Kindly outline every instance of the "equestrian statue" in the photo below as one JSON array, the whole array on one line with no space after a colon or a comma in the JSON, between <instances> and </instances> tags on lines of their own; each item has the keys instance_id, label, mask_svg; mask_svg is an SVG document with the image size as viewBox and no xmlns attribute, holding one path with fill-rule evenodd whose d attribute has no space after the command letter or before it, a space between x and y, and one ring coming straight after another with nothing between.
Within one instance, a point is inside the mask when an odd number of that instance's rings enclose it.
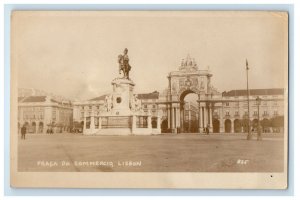
<instances>
[{"instance_id":1,"label":"equestrian statue","mask_svg":"<svg viewBox=\"0 0 300 200\"><path fill-rule=\"evenodd\" d=\"M129 58L127 52L128 54L128 50L126 47L124 50L124 55L121 55L121 53L118 57L119 67L119 73L120 75L122 70L123 74L123 78L129 79L129 71L131 70L131 66L129 64Z\"/></svg>"}]
</instances>

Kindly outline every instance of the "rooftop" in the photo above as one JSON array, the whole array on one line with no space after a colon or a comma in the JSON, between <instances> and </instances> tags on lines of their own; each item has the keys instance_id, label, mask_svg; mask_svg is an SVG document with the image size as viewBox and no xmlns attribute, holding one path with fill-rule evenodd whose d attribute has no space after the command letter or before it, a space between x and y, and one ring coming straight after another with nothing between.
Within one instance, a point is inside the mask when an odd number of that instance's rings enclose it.
<instances>
[{"instance_id":1,"label":"rooftop","mask_svg":"<svg viewBox=\"0 0 300 200\"><path fill-rule=\"evenodd\" d=\"M158 99L159 97L159 92L157 91L153 91L155 92L149 93L137 94L138 99Z\"/></svg>"},{"instance_id":2,"label":"rooftop","mask_svg":"<svg viewBox=\"0 0 300 200\"><path fill-rule=\"evenodd\" d=\"M18 102L21 103L29 103L46 102L47 100L47 96L29 96L25 97L18 97ZM73 103L70 101L65 101L67 100L61 101L57 100L51 97L50 96L50 101L56 103L66 105L70 105Z\"/></svg>"},{"instance_id":3,"label":"rooftop","mask_svg":"<svg viewBox=\"0 0 300 200\"><path fill-rule=\"evenodd\" d=\"M105 97L108 95L104 95L91 99L87 100L89 101L92 101L105 100Z\"/></svg>"},{"instance_id":4,"label":"rooftop","mask_svg":"<svg viewBox=\"0 0 300 200\"><path fill-rule=\"evenodd\" d=\"M18 101L21 102L25 103L34 102L45 102L47 97L45 96L27 96L29 97L20 98L19 96Z\"/></svg>"},{"instance_id":5,"label":"rooftop","mask_svg":"<svg viewBox=\"0 0 300 200\"><path fill-rule=\"evenodd\" d=\"M283 95L284 93L284 89L282 88L274 88L270 89L251 89L249 90L250 96L253 96L258 95L256 96L263 95ZM225 90L222 94L222 96L228 97L241 96L247 96L247 90L233 90L226 92Z\"/></svg>"}]
</instances>

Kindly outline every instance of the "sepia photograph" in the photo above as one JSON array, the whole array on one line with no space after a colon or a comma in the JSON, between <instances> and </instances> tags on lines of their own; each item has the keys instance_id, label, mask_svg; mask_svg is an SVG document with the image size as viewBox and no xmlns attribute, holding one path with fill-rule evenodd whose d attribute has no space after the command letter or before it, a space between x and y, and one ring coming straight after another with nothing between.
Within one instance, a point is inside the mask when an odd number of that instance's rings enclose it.
<instances>
[{"instance_id":1,"label":"sepia photograph","mask_svg":"<svg viewBox=\"0 0 300 200\"><path fill-rule=\"evenodd\" d=\"M11 166L11 186L16 187L124 188L206 188L283 189L287 188L288 148L288 12L268 11L13 11L11 15Z\"/></svg>"}]
</instances>

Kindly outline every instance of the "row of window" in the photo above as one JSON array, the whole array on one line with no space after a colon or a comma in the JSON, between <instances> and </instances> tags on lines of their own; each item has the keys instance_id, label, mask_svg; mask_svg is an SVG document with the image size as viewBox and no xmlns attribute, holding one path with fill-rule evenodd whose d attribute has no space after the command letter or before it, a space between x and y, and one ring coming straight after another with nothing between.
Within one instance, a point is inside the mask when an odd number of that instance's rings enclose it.
<instances>
[{"instance_id":1,"label":"row of window","mask_svg":"<svg viewBox=\"0 0 300 200\"><path fill-rule=\"evenodd\" d=\"M147 114L148 113L148 109L144 109L144 113ZM156 111L157 110L152 110L152 113L155 113Z\"/></svg>"},{"instance_id":2,"label":"row of window","mask_svg":"<svg viewBox=\"0 0 300 200\"><path fill-rule=\"evenodd\" d=\"M152 102L156 102L156 99L142 99L142 102L150 102L151 101Z\"/></svg>"},{"instance_id":3,"label":"row of window","mask_svg":"<svg viewBox=\"0 0 300 200\"><path fill-rule=\"evenodd\" d=\"M280 96L273 95L275 96L271 96L267 95L269 96L260 96L260 98L265 99L271 98L275 99L279 97ZM236 96L233 98L237 99L241 98L241 96ZM242 98L247 99L247 96L243 96ZM231 98L227 96L224 98L228 99ZM251 98L250 95L249 98ZM255 96L254 96L255 98L257 97ZM253 96L252 97L253 99Z\"/></svg>"},{"instance_id":4,"label":"row of window","mask_svg":"<svg viewBox=\"0 0 300 200\"><path fill-rule=\"evenodd\" d=\"M84 112L81 112L80 115L81 118L84 118ZM95 116L97 116L101 113L99 111L93 114L97 115ZM88 112L87 116L91 116L92 114L92 112Z\"/></svg>"},{"instance_id":5,"label":"row of window","mask_svg":"<svg viewBox=\"0 0 300 200\"><path fill-rule=\"evenodd\" d=\"M148 108L152 107L152 109L156 109L157 107L155 104L153 105L144 104L144 108ZM92 110L93 108L99 110L100 108L100 106L88 106L88 109ZM85 108L85 106L82 106L81 109L84 110Z\"/></svg>"},{"instance_id":6,"label":"row of window","mask_svg":"<svg viewBox=\"0 0 300 200\"><path fill-rule=\"evenodd\" d=\"M44 112L37 112L27 111L23 111L23 118L24 120L35 119L44 119Z\"/></svg>"},{"instance_id":7,"label":"row of window","mask_svg":"<svg viewBox=\"0 0 300 200\"><path fill-rule=\"evenodd\" d=\"M73 111L72 110L62 109L58 109L59 117L67 118L71 115L73 115ZM52 120L56 120L57 109L52 109Z\"/></svg>"},{"instance_id":8,"label":"row of window","mask_svg":"<svg viewBox=\"0 0 300 200\"><path fill-rule=\"evenodd\" d=\"M240 102L235 102L229 103L231 102L227 102L226 101L225 106L229 107L227 106L239 106L240 104ZM263 106L267 106L268 105L268 101L265 101L261 102L262 107ZM272 105L275 106L279 105L278 104L278 102L276 101L272 101ZM248 106L248 102L243 102L243 106ZM256 102L252 103L250 101L250 105L256 105L257 107L257 103Z\"/></svg>"},{"instance_id":9,"label":"row of window","mask_svg":"<svg viewBox=\"0 0 300 200\"><path fill-rule=\"evenodd\" d=\"M145 110L146 109L151 107L151 105L145 104L144 105ZM153 106L152 104L152 109L155 109L156 107L155 103Z\"/></svg>"},{"instance_id":10,"label":"row of window","mask_svg":"<svg viewBox=\"0 0 300 200\"><path fill-rule=\"evenodd\" d=\"M27 111L29 112L42 111L44 110L44 107L24 107L22 108L24 112L28 112Z\"/></svg>"},{"instance_id":11,"label":"row of window","mask_svg":"<svg viewBox=\"0 0 300 200\"><path fill-rule=\"evenodd\" d=\"M95 108L98 110L100 109L100 106L89 106L88 107L91 111L94 107ZM84 110L85 108L85 106L82 106L81 109Z\"/></svg>"},{"instance_id":12,"label":"row of window","mask_svg":"<svg viewBox=\"0 0 300 200\"><path fill-rule=\"evenodd\" d=\"M268 111L263 111L262 114L259 115L268 116L269 115ZM228 111L226 111L225 114L226 116L230 116L230 112ZM235 111L234 115L237 116L239 116L239 111ZM255 116L257 116L258 115L258 111L254 111L253 114ZM278 115L278 111L273 111L273 115ZM244 115L248 115L248 112L246 111L245 110ZM213 114L218 115L218 113L216 112Z\"/></svg>"}]
</instances>

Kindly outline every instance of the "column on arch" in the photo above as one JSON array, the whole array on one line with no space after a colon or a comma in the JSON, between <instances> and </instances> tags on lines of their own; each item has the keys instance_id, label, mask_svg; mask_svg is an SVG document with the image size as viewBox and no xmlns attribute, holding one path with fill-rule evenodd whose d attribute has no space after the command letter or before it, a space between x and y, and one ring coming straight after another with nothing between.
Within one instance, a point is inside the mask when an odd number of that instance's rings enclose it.
<instances>
[{"instance_id":1,"label":"column on arch","mask_svg":"<svg viewBox=\"0 0 300 200\"><path fill-rule=\"evenodd\" d=\"M204 129L206 121L205 112L205 106L202 106L202 131Z\"/></svg>"},{"instance_id":2,"label":"column on arch","mask_svg":"<svg viewBox=\"0 0 300 200\"><path fill-rule=\"evenodd\" d=\"M170 105L169 111L170 109L170 127L172 133L174 130L174 111L172 103Z\"/></svg>"},{"instance_id":3,"label":"column on arch","mask_svg":"<svg viewBox=\"0 0 300 200\"><path fill-rule=\"evenodd\" d=\"M190 134L191 130L191 107L189 102L188 115L188 131Z\"/></svg>"},{"instance_id":4,"label":"column on arch","mask_svg":"<svg viewBox=\"0 0 300 200\"><path fill-rule=\"evenodd\" d=\"M202 124L202 120L201 122L202 116L201 118L202 113L202 109L200 99L200 98L199 96L198 103L198 132L201 133L203 129Z\"/></svg>"},{"instance_id":5,"label":"column on arch","mask_svg":"<svg viewBox=\"0 0 300 200\"><path fill-rule=\"evenodd\" d=\"M176 130L177 128L178 132L181 125L181 121L179 120L181 120L180 115L180 105L179 102L176 106Z\"/></svg>"},{"instance_id":6,"label":"column on arch","mask_svg":"<svg viewBox=\"0 0 300 200\"><path fill-rule=\"evenodd\" d=\"M180 131L181 133L185 130L183 128L184 122L184 102L180 102Z\"/></svg>"},{"instance_id":7,"label":"column on arch","mask_svg":"<svg viewBox=\"0 0 300 200\"><path fill-rule=\"evenodd\" d=\"M175 104L172 108L173 113L172 114L173 117L171 118L173 118L172 123L173 126L172 127L173 132L176 133L176 129L175 131L177 125L176 122L177 115L176 110L176 106Z\"/></svg>"},{"instance_id":8,"label":"column on arch","mask_svg":"<svg viewBox=\"0 0 300 200\"><path fill-rule=\"evenodd\" d=\"M167 102L166 107L167 115L168 129L172 128L171 127L171 122L170 115L171 117L170 112L170 106Z\"/></svg>"},{"instance_id":9,"label":"column on arch","mask_svg":"<svg viewBox=\"0 0 300 200\"><path fill-rule=\"evenodd\" d=\"M208 126L207 125L209 122L209 111L207 102L205 103L204 112L204 119L205 117L204 124L204 128Z\"/></svg>"},{"instance_id":10,"label":"column on arch","mask_svg":"<svg viewBox=\"0 0 300 200\"><path fill-rule=\"evenodd\" d=\"M174 132L174 106L171 102L170 111L171 121L170 119L171 122L171 132Z\"/></svg>"},{"instance_id":11,"label":"column on arch","mask_svg":"<svg viewBox=\"0 0 300 200\"><path fill-rule=\"evenodd\" d=\"M212 122L213 124L212 119L212 111L213 103L210 103L209 106L209 126L211 133L212 131L212 124L213 126Z\"/></svg>"}]
</instances>

